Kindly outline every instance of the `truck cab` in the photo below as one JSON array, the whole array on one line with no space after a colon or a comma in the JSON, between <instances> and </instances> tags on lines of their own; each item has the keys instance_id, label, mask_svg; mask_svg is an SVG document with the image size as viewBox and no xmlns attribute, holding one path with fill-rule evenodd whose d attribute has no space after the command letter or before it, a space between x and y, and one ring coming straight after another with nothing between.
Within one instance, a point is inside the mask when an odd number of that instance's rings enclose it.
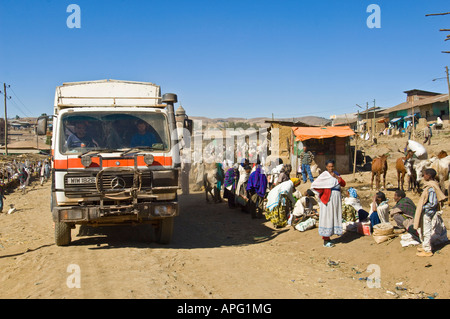
<instances>
[{"instance_id":1,"label":"truck cab","mask_svg":"<svg viewBox=\"0 0 450 319\"><path fill-rule=\"evenodd\" d=\"M60 246L70 245L71 239L71 230L77 225L102 226L151 224L155 227L157 243L168 244L172 238L174 217L179 213L177 194L179 187L180 162L173 104L177 102L177 95L170 93L161 96L160 87L152 83L109 80L94 81L65 83L56 88L53 120L51 209L55 228L55 243Z\"/></svg>"}]
</instances>

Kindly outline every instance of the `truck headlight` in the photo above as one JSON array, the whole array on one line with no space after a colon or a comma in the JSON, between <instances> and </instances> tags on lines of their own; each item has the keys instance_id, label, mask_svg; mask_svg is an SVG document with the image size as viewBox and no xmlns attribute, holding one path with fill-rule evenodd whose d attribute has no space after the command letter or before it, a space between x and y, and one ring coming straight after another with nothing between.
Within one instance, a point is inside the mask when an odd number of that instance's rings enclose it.
<instances>
[{"instance_id":1,"label":"truck headlight","mask_svg":"<svg viewBox=\"0 0 450 319\"><path fill-rule=\"evenodd\" d=\"M61 221L68 220L74 220L81 219L83 218L83 214L82 210L74 209L69 209L65 210L61 210L59 214L60 219Z\"/></svg>"},{"instance_id":2,"label":"truck headlight","mask_svg":"<svg viewBox=\"0 0 450 319\"><path fill-rule=\"evenodd\" d=\"M174 205L157 205L156 207L155 205L154 211L155 215L160 216L172 216L176 215L176 206Z\"/></svg>"},{"instance_id":3,"label":"truck headlight","mask_svg":"<svg viewBox=\"0 0 450 319\"><path fill-rule=\"evenodd\" d=\"M153 164L154 160L154 156L151 154L148 154L144 155L144 160L145 164L149 165L149 166Z\"/></svg>"}]
</instances>

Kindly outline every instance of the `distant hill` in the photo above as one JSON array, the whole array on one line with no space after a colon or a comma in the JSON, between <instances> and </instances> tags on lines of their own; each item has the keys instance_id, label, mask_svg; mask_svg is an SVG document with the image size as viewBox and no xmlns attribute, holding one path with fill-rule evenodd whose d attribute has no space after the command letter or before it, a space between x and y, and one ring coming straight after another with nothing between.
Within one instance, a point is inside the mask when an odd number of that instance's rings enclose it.
<instances>
[{"instance_id":1,"label":"distant hill","mask_svg":"<svg viewBox=\"0 0 450 319\"><path fill-rule=\"evenodd\" d=\"M242 122L251 124L255 124L261 127L267 127L270 125L264 122L273 119L268 117L244 118L237 117L221 118L210 118L198 116L189 116L190 119L195 120L202 120L202 125L206 125L208 127L220 127L222 123L231 122L236 122L234 123ZM298 121L313 126L324 126L331 122L330 120L322 117L310 116L306 116L303 117L275 119L273 120L286 121Z\"/></svg>"}]
</instances>

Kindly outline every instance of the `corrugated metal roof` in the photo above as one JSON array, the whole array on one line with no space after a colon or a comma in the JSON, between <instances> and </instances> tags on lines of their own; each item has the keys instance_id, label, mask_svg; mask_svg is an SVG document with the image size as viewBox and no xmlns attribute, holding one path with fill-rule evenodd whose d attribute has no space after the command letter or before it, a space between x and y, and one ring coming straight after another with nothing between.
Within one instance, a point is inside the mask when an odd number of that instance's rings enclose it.
<instances>
[{"instance_id":1,"label":"corrugated metal roof","mask_svg":"<svg viewBox=\"0 0 450 319\"><path fill-rule=\"evenodd\" d=\"M347 126L340 127L292 127L293 132L296 137L296 141L302 141L310 139L321 139L335 137L346 137L351 136L355 134L351 128Z\"/></svg>"},{"instance_id":2,"label":"corrugated metal roof","mask_svg":"<svg viewBox=\"0 0 450 319\"><path fill-rule=\"evenodd\" d=\"M392 112L404 110L409 109L413 107L418 107L439 102L444 102L449 100L448 94L442 94L434 96L418 100L411 103L409 102L404 102L393 107L380 112L380 114L388 114Z\"/></svg>"}]
</instances>

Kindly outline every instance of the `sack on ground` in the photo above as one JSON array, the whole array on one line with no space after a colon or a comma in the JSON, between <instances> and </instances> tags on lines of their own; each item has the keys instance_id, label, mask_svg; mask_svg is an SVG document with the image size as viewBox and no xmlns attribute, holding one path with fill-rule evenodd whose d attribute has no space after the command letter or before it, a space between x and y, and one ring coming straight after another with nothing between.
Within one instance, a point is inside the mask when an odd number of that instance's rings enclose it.
<instances>
[{"instance_id":1,"label":"sack on ground","mask_svg":"<svg viewBox=\"0 0 450 319\"><path fill-rule=\"evenodd\" d=\"M310 218L296 225L295 228L296 230L304 232L302 231L304 231L314 228L316 224L316 220L314 218Z\"/></svg>"},{"instance_id":2,"label":"sack on ground","mask_svg":"<svg viewBox=\"0 0 450 319\"><path fill-rule=\"evenodd\" d=\"M342 223L344 231L358 232L356 231L358 231L358 227L356 222L344 222Z\"/></svg>"},{"instance_id":3,"label":"sack on ground","mask_svg":"<svg viewBox=\"0 0 450 319\"><path fill-rule=\"evenodd\" d=\"M394 228L392 224L388 223L380 223L378 224L373 226L373 235L376 236L388 236L394 233Z\"/></svg>"},{"instance_id":4,"label":"sack on ground","mask_svg":"<svg viewBox=\"0 0 450 319\"><path fill-rule=\"evenodd\" d=\"M414 240L411 234L410 233L406 233L406 234L401 235L401 238L400 243L402 247L405 247L418 245L420 244L418 241Z\"/></svg>"},{"instance_id":5,"label":"sack on ground","mask_svg":"<svg viewBox=\"0 0 450 319\"><path fill-rule=\"evenodd\" d=\"M389 235L374 235L372 236L376 243L378 244L386 241L390 239L395 237L395 234L391 234Z\"/></svg>"},{"instance_id":6,"label":"sack on ground","mask_svg":"<svg viewBox=\"0 0 450 319\"><path fill-rule=\"evenodd\" d=\"M432 221L432 233L430 241L432 246L443 244L447 242L448 240L446 226L445 228L444 222L441 215L442 215L442 211L438 211Z\"/></svg>"}]
</instances>

